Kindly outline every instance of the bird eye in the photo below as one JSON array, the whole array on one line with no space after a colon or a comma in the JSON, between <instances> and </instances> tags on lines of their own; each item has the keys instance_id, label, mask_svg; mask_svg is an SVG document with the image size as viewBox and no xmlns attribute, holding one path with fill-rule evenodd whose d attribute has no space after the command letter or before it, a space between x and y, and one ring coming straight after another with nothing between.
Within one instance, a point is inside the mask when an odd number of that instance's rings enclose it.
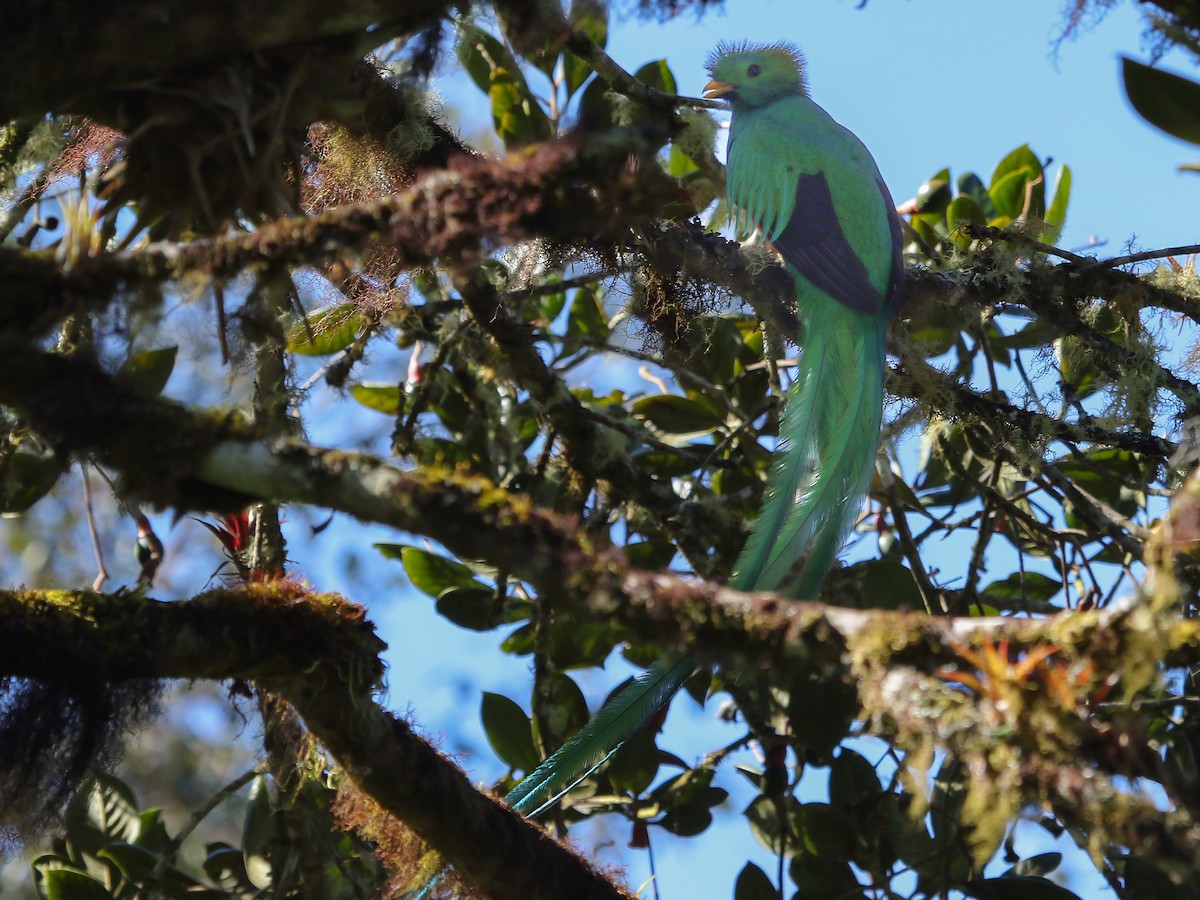
<instances>
[{"instance_id":1,"label":"bird eye","mask_svg":"<svg viewBox=\"0 0 1200 900\"><path fill-rule=\"evenodd\" d=\"M757 77L761 74L762 70L761 66L757 64L751 64L747 70L747 75L750 77Z\"/></svg>"}]
</instances>

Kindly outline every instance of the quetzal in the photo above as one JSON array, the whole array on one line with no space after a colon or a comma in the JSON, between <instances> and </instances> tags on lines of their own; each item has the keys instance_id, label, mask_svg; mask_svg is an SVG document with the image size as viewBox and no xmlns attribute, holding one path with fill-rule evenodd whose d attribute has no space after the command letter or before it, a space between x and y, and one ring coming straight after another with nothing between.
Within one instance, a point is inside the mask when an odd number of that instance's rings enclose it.
<instances>
[{"instance_id":1,"label":"quetzal","mask_svg":"<svg viewBox=\"0 0 1200 900\"><path fill-rule=\"evenodd\" d=\"M722 44L711 54L705 98L728 100L732 110L727 156L727 192L740 237L758 229L780 255L795 285L802 351L780 424L779 440L760 511L729 585L739 590L776 590L796 598L815 598L871 481L881 424L886 329L903 296L902 240L899 217L873 158L862 143L807 96L801 53L789 44ZM696 666L686 654L672 654L638 677L587 725L510 793L506 800L529 817L538 814L597 767L677 691Z\"/></svg>"}]
</instances>

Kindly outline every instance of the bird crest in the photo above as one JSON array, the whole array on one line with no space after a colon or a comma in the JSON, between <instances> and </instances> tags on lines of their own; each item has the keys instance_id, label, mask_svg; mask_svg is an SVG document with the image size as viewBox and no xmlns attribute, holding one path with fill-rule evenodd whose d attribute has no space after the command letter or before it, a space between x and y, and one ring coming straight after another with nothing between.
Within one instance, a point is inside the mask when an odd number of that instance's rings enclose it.
<instances>
[{"instance_id":1,"label":"bird crest","mask_svg":"<svg viewBox=\"0 0 1200 900\"><path fill-rule=\"evenodd\" d=\"M759 55L786 63L798 72L803 81L806 74L806 62L802 51L794 44L784 41L762 43L745 40L735 41L721 40L709 54L705 61L705 65L710 77L716 78L714 70L721 61L727 57L735 55Z\"/></svg>"}]
</instances>

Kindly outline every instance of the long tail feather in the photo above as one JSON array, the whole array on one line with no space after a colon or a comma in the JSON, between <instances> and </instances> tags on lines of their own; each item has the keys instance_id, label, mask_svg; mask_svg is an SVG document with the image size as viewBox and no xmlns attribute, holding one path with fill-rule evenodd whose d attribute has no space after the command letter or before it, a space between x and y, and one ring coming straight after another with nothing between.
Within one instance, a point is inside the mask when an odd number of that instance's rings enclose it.
<instances>
[{"instance_id":1,"label":"long tail feather","mask_svg":"<svg viewBox=\"0 0 1200 900\"><path fill-rule=\"evenodd\" d=\"M623 690L577 733L524 779L504 799L529 819L537 818L607 761L633 733L669 701L695 669L695 662L685 654L671 654L657 661ZM444 866L420 890L408 895L413 900L427 900L450 871L450 866Z\"/></svg>"},{"instance_id":2,"label":"long tail feather","mask_svg":"<svg viewBox=\"0 0 1200 900\"><path fill-rule=\"evenodd\" d=\"M814 597L834 558L869 483L877 450L882 407L885 315L872 316L849 308L823 294L809 295L804 345L796 378L781 421L780 438L763 505L730 583L733 588L781 590L798 597ZM593 772L678 691L696 666L686 654L671 654L642 673L577 734L522 781L505 799L530 819L542 814ZM414 898L424 900L449 870L444 868Z\"/></svg>"},{"instance_id":3,"label":"long tail feather","mask_svg":"<svg viewBox=\"0 0 1200 900\"><path fill-rule=\"evenodd\" d=\"M732 588L782 590L794 596L813 597L838 550L869 483L877 448L882 406L885 317L860 313L810 289L806 298L806 329L795 381L781 418L780 437L760 514L735 569Z\"/></svg>"},{"instance_id":4,"label":"long tail feather","mask_svg":"<svg viewBox=\"0 0 1200 900\"><path fill-rule=\"evenodd\" d=\"M695 662L684 654L673 654L658 661L619 694L573 737L529 775L505 798L515 809L528 815L552 797L556 799L587 776L667 702L687 679L695 668Z\"/></svg>"}]
</instances>

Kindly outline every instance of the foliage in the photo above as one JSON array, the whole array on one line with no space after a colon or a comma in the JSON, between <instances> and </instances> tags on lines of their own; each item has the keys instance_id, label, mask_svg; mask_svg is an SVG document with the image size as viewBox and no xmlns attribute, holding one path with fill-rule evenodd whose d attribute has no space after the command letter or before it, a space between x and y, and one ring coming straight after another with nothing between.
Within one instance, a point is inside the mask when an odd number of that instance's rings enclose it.
<instances>
[{"instance_id":1,"label":"foliage","mask_svg":"<svg viewBox=\"0 0 1200 900\"><path fill-rule=\"evenodd\" d=\"M1191 897L1200 860L1200 808L1195 801L1198 487L1183 428L1200 410L1192 369L1163 345L1169 323L1195 337L1200 305L1194 262L1163 254L1095 260L1055 246L1079 185L1025 143L1000 156L990 176L937 170L903 207L910 302L891 327L886 436L875 481L845 560L815 602L791 605L719 592L758 503L775 441L795 311L770 248L735 245L718 234L728 215L713 112L680 99L668 60L654 59L627 73L603 51L615 21L600 0L574 0L563 9L497 1L488 13L459 4L355 5L335 22L298 11L208 49L203 29L184 60L146 53L76 92L46 74L32 98L0 88L1 271L13 295L0 314L0 511L28 522L66 496L74 465L99 474L141 551L133 589L5 592L3 683L91 683L93 692L52 692L61 719L112 707L132 679L218 679L253 697L263 724L262 771L239 846L207 846L199 871L179 861L186 845L120 781L96 769L66 805L61 834L33 866L41 897L401 895L450 862L494 896L621 896L609 880L473 792L460 773L381 706L378 648L356 605L309 591L288 570L279 507L308 505L412 533L374 547L452 625L493 636L501 652L530 661L529 697L483 693L478 712L507 790L590 718L578 672L620 653L639 666L684 643L711 664L687 685L696 702L725 707L732 740L704 756L669 751L661 714L565 798L552 820L560 834L596 816L616 817L640 849L664 833L702 841L741 776L755 793L739 818L786 872L784 883L749 861L731 888L735 897L939 896L1065 898L1058 852L1019 857L1012 836L1020 821L1071 839L1121 897ZM182 636L158 626L153 580L172 564L142 507L205 514L231 563L222 597L194 596ZM439 54L487 97L498 160L477 152L439 119L423 79ZM1151 123L1196 143L1195 82L1126 61L1126 90ZM72 770L0 823L31 841L85 767ZM15 756L3 781L17 784L37 767ZM104 763L112 758L111 727L87 750ZM29 660L28 644L61 647L59 660ZM306 440L317 427L341 435L333 448ZM384 458L361 434L390 434ZM829 776L817 800L810 775Z\"/></svg>"},{"instance_id":2,"label":"foliage","mask_svg":"<svg viewBox=\"0 0 1200 900\"><path fill-rule=\"evenodd\" d=\"M311 787L290 801L271 796L267 779L252 772L228 786L213 799L212 806L249 781L251 786L241 831L241 847L221 842L208 842L197 855L187 840L197 822L189 821L186 832L170 834L159 809L141 809L131 788L113 775L97 774L81 784L65 811L62 834L53 841L52 849L32 861L34 884L41 900L83 900L140 896L160 898L262 898L282 895L296 879L297 865L282 854L277 832L284 827L281 803L312 804L326 820L327 829L334 827L328 811L333 790ZM348 837L331 835L328 848L308 847L308 852L327 853L329 864L322 886L326 897L359 897L372 883L375 872L362 847ZM201 860L198 870L182 860L195 856Z\"/></svg>"}]
</instances>

